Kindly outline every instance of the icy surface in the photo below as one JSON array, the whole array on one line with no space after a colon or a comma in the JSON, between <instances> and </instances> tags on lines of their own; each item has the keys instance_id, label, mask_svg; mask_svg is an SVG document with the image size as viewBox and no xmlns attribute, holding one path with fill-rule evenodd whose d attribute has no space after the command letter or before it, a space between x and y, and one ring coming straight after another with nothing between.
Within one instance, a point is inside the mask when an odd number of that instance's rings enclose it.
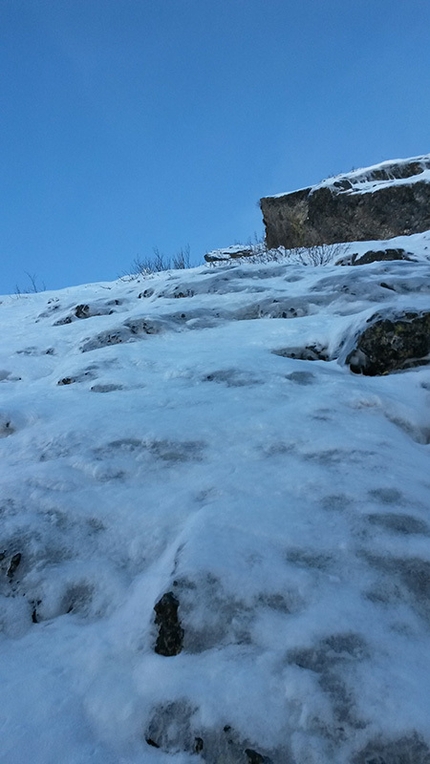
<instances>
[{"instance_id":1,"label":"icy surface","mask_svg":"<svg viewBox=\"0 0 430 764\"><path fill-rule=\"evenodd\" d=\"M82 286L55 292L1 298L0 409L0 603L0 760L42 764L187 764L204 761L334 764L397 761L398 750L415 750L414 763L428 761L430 702L430 366L381 377L357 377L343 364L355 337L376 311L430 310L430 269L427 234L408 238L406 247L419 262L385 262L356 267L239 264L164 273L134 280ZM157 636L154 606L167 591L175 593L183 636L183 651L169 657L154 653ZM285 348L322 347L329 361L285 358Z\"/></svg>"}]
</instances>

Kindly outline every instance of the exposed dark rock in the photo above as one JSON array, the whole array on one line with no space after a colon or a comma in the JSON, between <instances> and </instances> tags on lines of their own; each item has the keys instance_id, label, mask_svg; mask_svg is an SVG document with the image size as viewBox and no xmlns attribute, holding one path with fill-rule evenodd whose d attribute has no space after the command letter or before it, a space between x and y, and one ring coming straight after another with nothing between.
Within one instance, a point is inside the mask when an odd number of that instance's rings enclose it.
<instances>
[{"instance_id":1,"label":"exposed dark rock","mask_svg":"<svg viewBox=\"0 0 430 764\"><path fill-rule=\"evenodd\" d=\"M105 383L101 384L95 384L89 389L94 392L102 393L106 393L123 389L123 386L121 384L111 383Z\"/></svg>"},{"instance_id":2,"label":"exposed dark rock","mask_svg":"<svg viewBox=\"0 0 430 764\"><path fill-rule=\"evenodd\" d=\"M40 600L36 602L38 603L31 603L32 605L32 612L31 616L33 624L39 623L39 619L37 611L37 606L41 604Z\"/></svg>"},{"instance_id":3,"label":"exposed dark rock","mask_svg":"<svg viewBox=\"0 0 430 764\"><path fill-rule=\"evenodd\" d=\"M238 245L234 245L223 249L214 250L204 255L205 261L211 263L229 261L229 260L244 257L248 257L254 254L253 248L249 246Z\"/></svg>"},{"instance_id":4,"label":"exposed dark rock","mask_svg":"<svg viewBox=\"0 0 430 764\"><path fill-rule=\"evenodd\" d=\"M429 363L430 345L430 313L417 313L407 312L397 317L390 319L378 318L366 328L358 338L356 346L346 358L346 362L354 373L372 376L387 374L391 372Z\"/></svg>"},{"instance_id":5,"label":"exposed dark rock","mask_svg":"<svg viewBox=\"0 0 430 764\"><path fill-rule=\"evenodd\" d=\"M382 739L378 739L367 744L364 749L357 754L352 760L352 764L430 764L430 749L422 739L415 733L393 741L385 741Z\"/></svg>"},{"instance_id":6,"label":"exposed dark rock","mask_svg":"<svg viewBox=\"0 0 430 764\"><path fill-rule=\"evenodd\" d=\"M302 386L310 385L314 383L315 379L314 375L310 372L304 371L294 371L287 375L286 374L286 378Z\"/></svg>"},{"instance_id":7,"label":"exposed dark rock","mask_svg":"<svg viewBox=\"0 0 430 764\"><path fill-rule=\"evenodd\" d=\"M329 361L331 359L328 353L327 349L317 344L303 347L294 347L281 349L272 351L275 354L281 356L295 359L312 361L317 360Z\"/></svg>"},{"instance_id":8,"label":"exposed dark rock","mask_svg":"<svg viewBox=\"0 0 430 764\"><path fill-rule=\"evenodd\" d=\"M112 315L115 311L109 306L121 304L119 300L112 300L104 305L96 305L80 304L76 306L74 313L75 317L80 319L84 319L97 316L108 315Z\"/></svg>"},{"instance_id":9,"label":"exposed dark rock","mask_svg":"<svg viewBox=\"0 0 430 764\"><path fill-rule=\"evenodd\" d=\"M229 724L222 729L199 729L196 725L195 709L185 700L176 700L155 708L145 733L146 744L171 754L178 753L199 754L202 760L207 764L255 764L292 764L289 752L285 749L270 753L270 757L257 751L249 746L249 741L244 740Z\"/></svg>"},{"instance_id":10,"label":"exposed dark rock","mask_svg":"<svg viewBox=\"0 0 430 764\"><path fill-rule=\"evenodd\" d=\"M373 250L369 250L362 254L357 253L349 254L334 263L337 265L363 265L381 261L395 261L399 260L406 261L413 261L414 259L411 253L407 253L403 248L387 248L385 249Z\"/></svg>"},{"instance_id":11,"label":"exposed dark rock","mask_svg":"<svg viewBox=\"0 0 430 764\"><path fill-rule=\"evenodd\" d=\"M88 318L90 315L90 307L89 305L81 304L82 305L78 305L75 309L75 315L76 317L81 319Z\"/></svg>"},{"instance_id":12,"label":"exposed dark rock","mask_svg":"<svg viewBox=\"0 0 430 764\"><path fill-rule=\"evenodd\" d=\"M193 715L195 710L184 698L160 705L153 709L152 717L146 730L145 739L148 744L161 749L169 753L182 752L195 753L196 741L196 736L193 729Z\"/></svg>"},{"instance_id":13,"label":"exposed dark rock","mask_svg":"<svg viewBox=\"0 0 430 764\"><path fill-rule=\"evenodd\" d=\"M424 156L417 159L386 163L348 174L326 181L319 185L283 195L262 198L260 204L266 229L266 244L269 249L280 247L293 248L354 241L384 240L398 236L422 232L430 228L430 183L422 179L422 173L430 167L430 156ZM405 183L392 184L395 179L410 180Z\"/></svg>"},{"instance_id":14,"label":"exposed dark rock","mask_svg":"<svg viewBox=\"0 0 430 764\"><path fill-rule=\"evenodd\" d=\"M249 764L272 764L269 758L262 755L252 749L247 748L245 751Z\"/></svg>"},{"instance_id":15,"label":"exposed dark rock","mask_svg":"<svg viewBox=\"0 0 430 764\"><path fill-rule=\"evenodd\" d=\"M410 262L411 258L405 250L400 248L387 248L389 249L377 250L370 250L362 255L354 254L351 258L351 265L361 265L368 264L379 261L383 261L406 260Z\"/></svg>"},{"instance_id":16,"label":"exposed dark rock","mask_svg":"<svg viewBox=\"0 0 430 764\"><path fill-rule=\"evenodd\" d=\"M416 534L429 536L430 531L429 526L423 521L410 515L398 513L384 512L386 513L374 513L367 515L368 521L373 525L396 534L405 535L411 535Z\"/></svg>"},{"instance_id":17,"label":"exposed dark rock","mask_svg":"<svg viewBox=\"0 0 430 764\"><path fill-rule=\"evenodd\" d=\"M168 592L161 597L154 607L156 613L155 624L160 627L155 647L155 652L161 655L168 656L174 656L182 652L183 646L184 631L181 626L178 615L179 602L172 592Z\"/></svg>"},{"instance_id":18,"label":"exposed dark rock","mask_svg":"<svg viewBox=\"0 0 430 764\"><path fill-rule=\"evenodd\" d=\"M17 569L20 564L22 557L21 553L17 552L19 553L14 554L11 559L9 565L7 572L7 577L11 580L12 580Z\"/></svg>"},{"instance_id":19,"label":"exposed dark rock","mask_svg":"<svg viewBox=\"0 0 430 764\"><path fill-rule=\"evenodd\" d=\"M66 316L66 317L59 319L58 320L54 322L53 326L57 326L64 325L72 323L72 319L70 316Z\"/></svg>"},{"instance_id":20,"label":"exposed dark rock","mask_svg":"<svg viewBox=\"0 0 430 764\"><path fill-rule=\"evenodd\" d=\"M151 739L152 738L147 737L146 740L147 744L153 747L158 748L160 747L156 742Z\"/></svg>"}]
</instances>

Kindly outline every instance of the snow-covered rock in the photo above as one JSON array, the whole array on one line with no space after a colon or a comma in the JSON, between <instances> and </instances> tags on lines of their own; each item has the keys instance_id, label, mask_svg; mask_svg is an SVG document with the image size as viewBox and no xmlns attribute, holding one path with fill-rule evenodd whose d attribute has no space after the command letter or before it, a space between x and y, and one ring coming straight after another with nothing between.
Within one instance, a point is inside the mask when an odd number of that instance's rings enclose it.
<instances>
[{"instance_id":1,"label":"snow-covered rock","mask_svg":"<svg viewBox=\"0 0 430 764\"><path fill-rule=\"evenodd\" d=\"M330 178L314 186L289 193L265 197L260 201L266 232L266 241L268 248L284 247L288 249L297 247L375 239L385 239L424 232L430 228L430 154L408 159L393 160Z\"/></svg>"}]
</instances>

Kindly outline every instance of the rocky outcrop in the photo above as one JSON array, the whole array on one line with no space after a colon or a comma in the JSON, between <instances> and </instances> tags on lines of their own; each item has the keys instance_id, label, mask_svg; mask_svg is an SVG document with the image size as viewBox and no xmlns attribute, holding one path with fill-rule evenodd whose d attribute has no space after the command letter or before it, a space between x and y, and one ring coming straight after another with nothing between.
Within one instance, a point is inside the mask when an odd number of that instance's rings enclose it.
<instances>
[{"instance_id":1,"label":"rocky outcrop","mask_svg":"<svg viewBox=\"0 0 430 764\"><path fill-rule=\"evenodd\" d=\"M282 195L261 198L260 203L266 230L266 244L269 249L280 247L291 248L355 241L382 240L421 232L430 229L430 154L412 159L386 162L369 168L330 178L318 185Z\"/></svg>"}]
</instances>

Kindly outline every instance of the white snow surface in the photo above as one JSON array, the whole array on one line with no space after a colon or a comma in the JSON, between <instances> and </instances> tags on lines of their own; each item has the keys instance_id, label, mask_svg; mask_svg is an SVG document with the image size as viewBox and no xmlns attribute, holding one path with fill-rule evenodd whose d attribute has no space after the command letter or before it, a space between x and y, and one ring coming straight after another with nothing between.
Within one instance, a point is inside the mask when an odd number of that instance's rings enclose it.
<instances>
[{"instance_id":1,"label":"white snow surface","mask_svg":"<svg viewBox=\"0 0 430 764\"><path fill-rule=\"evenodd\" d=\"M265 762L277 764L340 764L370 761L363 752L412 740L421 752L430 748L430 367L423 366L378 378L353 375L343 362L357 334L374 314L391 315L402 309L430 310L430 264L424 257L429 234L409 237L408 249L422 256L419 262L383 262L355 267L237 264L198 268L36 294L1 297L0 408L0 694L0 761L40 764L168 764ZM184 638L183 651L173 657L156 654L155 605L167 591L176 594ZM272 352L311 344L328 348L331 362L294 360ZM235 754L223 754L224 736L232 735ZM158 734L159 749L146 742Z\"/></svg>"}]
</instances>

